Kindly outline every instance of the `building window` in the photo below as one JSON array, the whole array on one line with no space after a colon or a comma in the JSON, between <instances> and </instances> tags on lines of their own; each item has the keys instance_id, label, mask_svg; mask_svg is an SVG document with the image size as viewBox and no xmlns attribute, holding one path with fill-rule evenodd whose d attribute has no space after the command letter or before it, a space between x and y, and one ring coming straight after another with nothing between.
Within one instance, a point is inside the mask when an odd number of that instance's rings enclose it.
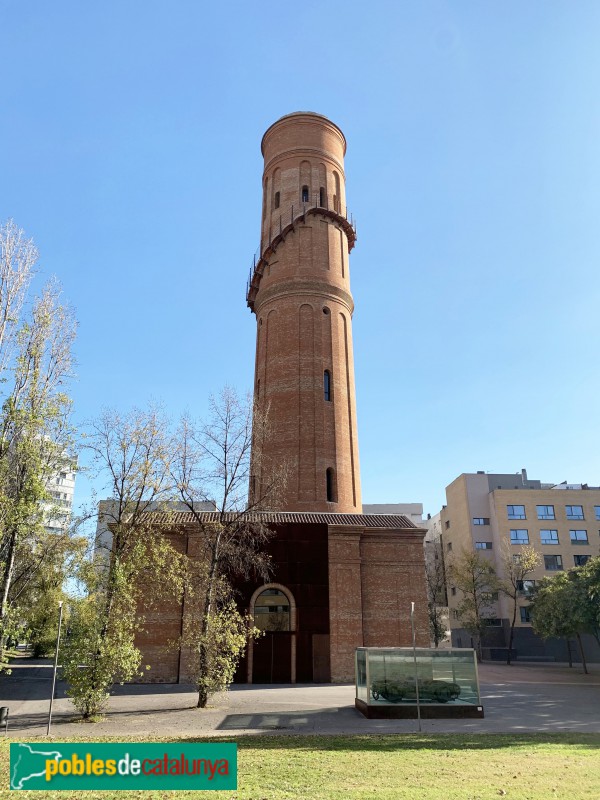
<instances>
[{"instance_id":1,"label":"building window","mask_svg":"<svg viewBox=\"0 0 600 800\"><path fill-rule=\"evenodd\" d=\"M453 619L458 620L459 618L459 614L457 609L452 609L452 615Z\"/></svg>"},{"instance_id":2,"label":"building window","mask_svg":"<svg viewBox=\"0 0 600 800\"><path fill-rule=\"evenodd\" d=\"M566 511L566 515L567 519L574 520L583 520L584 518L583 509L581 505L569 505L565 507Z\"/></svg>"},{"instance_id":3,"label":"building window","mask_svg":"<svg viewBox=\"0 0 600 800\"><path fill-rule=\"evenodd\" d=\"M451 594L452 596L456 596L456 587L451 587Z\"/></svg>"},{"instance_id":4,"label":"building window","mask_svg":"<svg viewBox=\"0 0 600 800\"><path fill-rule=\"evenodd\" d=\"M320 187L319 196L319 205L323 208L326 204L326 196L324 187Z\"/></svg>"},{"instance_id":5,"label":"building window","mask_svg":"<svg viewBox=\"0 0 600 800\"><path fill-rule=\"evenodd\" d=\"M302 198L302 202L308 202L309 200L309 192L308 185L307 187L306 185L302 187L301 198Z\"/></svg>"},{"instance_id":6,"label":"building window","mask_svg":"<svg viewBox=\"0 0 600 800\"><path fill-rule=\"evenodd\" d=\"M327 502L336 502L336 495L335 478L334 471L331 467L326 470L326 484Z\"/></svg>"},{"instance_id":7,"label":"building window","mask_svg":"<svg viewBox=\"0 0 600 800\"><path fill-rule=\"evenodd\" d=\"M527 529L510 529L510 536L511 544L520 545L525 545L529 544L529 538Z\"/></svg>"},{"instance_id":8,"label":"building window","mask_svg":"<svg viewBox=\"0 0 600 800\"><path fill-rule=\"evenodd\" d=\"M575 567L584 566L591 557L590 555L574 555L574 563Z\"/></svg>"},{"instance_id":9,"label":"building window","mask_svg":"<svg viewBox=\"0 0 600 800\"><path fill-rule=\"evenodd\" d=\"M264 631L290 631L290 605L289 600L285 594L277 589L267 589L261 593L255 601L254 610L254 622L257 628Z\"/></svg>"},{"instance_id":10,"label":"building window","mask_svg":"<svg viewBox=\"0 0 600 800\"><path fill-rule=\"evenodd\" d=\"M558 530L542 529L540 532L540 539L542 545L558 545L559 543Z\"/></svg>"},{"instance_id":11,"label":"building window","mask_svg":"<svg viewBox=\"0 0 600 800\"><path fill-rule=\"evenodd\" d=\"M452 544L451 542L447 542L446 547L448 552L452 551Z\"/></svg>"},{"instance_id":12,"label":"building window","mask_svg":"<svg viewBox=\"0 0 600 800\"><path fill-rule=\"evenodd\" d=\"M596 520L600 520L600 506L594 506Z\"/></svg>"},{"instance_id":13,"label":"building window","mask_svg":"<svg viewBox=\"0 0 600 800\"><path fill-rule=\"evenodd\" d=\"M588 544L588 537L587 530L570 530L570 540L572 544Z\"/></svg>"},{"instance_id":14,"label":"building window","mask_svg":"<svg viewBox=\"0 0 600 800\"><path fill-rule=\"evenodd\" d=\"M524 623L529 623L531 622L530 613L530 609L527 607L520 607L520 614L521 622Z\"/></svg>"},{"instance_id":15,"label":"building window","mask_svg":"<svg viewBox=\"0 0 600 800\"><path fill-rule=\"evenodd\" d=\"M325 369L324 374L324 401L331 401L331 375L329 371Z\"/></svg>"},{"instance_id":16,"label":"building window","mask_svg":"<svg viewBox=\"0 0 600 800\"><path fill-rule=\"evenodd\" d=\"M518 580L516 586L517 584L517 589L520 594L524 594L526 595L531 593L535 587L535 580Z\"/></svg>"},{"instance_id":17,"label":"building window","mask_svg":"<svg viewBox=\"0 0 600 800\"><path fill-rule=\"evenodd\" d=\"M558 571L563 569L562 558L560 555L544 555L544 561L545 569L549 571Z\"/></svg>"},{"instance_id":18,"label":"building window","mask_svg":"<svg viewBox=\"0 0 600 800\"><path fill-rule=\"evenodd\" d=\"M525 511L525 507L522 505L507 505L507 513L508 519L526 519Z\"/></svg>"},{"instance_id":19,"label":"building window","mask_svg":"<svg viewBox=\"0 0 600 800\"><path fill-rule=\"evenodd\" d=\"M555 516L554 505L537 505L537 518L541 520L554 520Z\"/></svg>"},{"instance_id":20,"label":"building window","mask_svg":"<svg viewBox=\"0 0 600 800\"><path fill-rule=\"evenodd\" d=\"M472 523L473 521L473 525L481 526L490 524L490 519L488 518L473 518Z\"/></svg>"},{"instance_id":21,"label":"building window","mask_svg":"<svg viewBox=\"0 0 600 800\"><path fill-rule=\"evenodd\" d=\"M445 522L445 528L448 529L450 528L450 522L451 521L447 520Z\"/></svg>"},{"instance_id":22,"label":"building window","mask_svg":"<svg viewBox=\"0 0 600 800\"><path fill-rule=\"evenodd\" d=\"M475 542L475 547L476 549L485 550L491 550L492 548L492 542Z\"/></svg>"}]
</instances>

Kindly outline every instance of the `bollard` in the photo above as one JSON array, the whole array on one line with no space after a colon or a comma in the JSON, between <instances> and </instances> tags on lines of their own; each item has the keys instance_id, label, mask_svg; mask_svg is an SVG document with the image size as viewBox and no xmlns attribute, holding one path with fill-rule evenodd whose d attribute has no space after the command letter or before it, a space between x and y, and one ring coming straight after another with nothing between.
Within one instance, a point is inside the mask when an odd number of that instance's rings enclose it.
<instances>
[{"instance_id":1,"label":"bollard","mask_svg":"<svg viewBox=\"0 0 600 800\"><path fill-rule=\"evenodd\" d=\"M9 707L0 707L0 726L4 725L5 729L5 734L7 734L8 723L9 711Z\"/></svg>"}]
</instances>

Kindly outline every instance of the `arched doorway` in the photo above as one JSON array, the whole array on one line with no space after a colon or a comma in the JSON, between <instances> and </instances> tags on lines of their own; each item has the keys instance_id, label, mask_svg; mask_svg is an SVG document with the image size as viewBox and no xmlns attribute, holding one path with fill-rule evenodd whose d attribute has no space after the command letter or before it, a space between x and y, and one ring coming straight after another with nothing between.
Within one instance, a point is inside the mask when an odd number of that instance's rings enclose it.
<instances>
[{"instance_id":1,"label":"arched doorway","mask_svg":"<svg viewBox=\"0 0 600 800\"><path fill-rule=\"evenodd\" d=\"M248 651L248 683L296 683L296 605L292 594L287 588L279 584L272 583L264 585L255 591L252 597L249 610L254 620L254 625L265 633L259 639L250 641Z\"/></svg>"}]
</instances>

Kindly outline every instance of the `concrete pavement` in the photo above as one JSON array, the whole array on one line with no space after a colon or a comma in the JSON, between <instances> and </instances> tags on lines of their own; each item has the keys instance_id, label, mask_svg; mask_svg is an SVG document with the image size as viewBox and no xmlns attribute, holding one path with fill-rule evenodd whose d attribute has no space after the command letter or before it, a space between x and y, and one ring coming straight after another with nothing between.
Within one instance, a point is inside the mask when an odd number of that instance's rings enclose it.
<instances>
[{"instance_id":1,"label":"concrete pavement","mask_svg":"<svg viewBox=\"0 0 600 800\"><path fill-rule=\"evenodd\" d=\"M223 736L234 737L250 734L325 734L406 733L416 731L416 720L367 720L354 709L354 685L235 685L229 692L212 697L209 709L195 709L195 694L191 686L156 684L117 686L110 699L104 721L97 723L76 722L76 713L65 693L66 686L59 682L54 703L52 732L55 737L72 736L93 739L103 736ZM506 665L486 662L479 667L482 701L486 715L484 720L423 720L422 731L429 732L600 732L600 665L592 665L590 675L584 675L580 666L525 664ZM53 665L48 661L16 659L11 676L0 676L0 706L10 707L9 736L27 737L45 735Z\"/></svg>"}]
</instances>

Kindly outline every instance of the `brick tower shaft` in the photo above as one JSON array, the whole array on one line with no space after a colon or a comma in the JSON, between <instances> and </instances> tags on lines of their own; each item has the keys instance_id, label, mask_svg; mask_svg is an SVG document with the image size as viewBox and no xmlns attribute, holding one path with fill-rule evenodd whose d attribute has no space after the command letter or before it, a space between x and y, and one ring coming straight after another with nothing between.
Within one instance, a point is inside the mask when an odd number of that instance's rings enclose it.
<instances>
[{"instance_id":1,"label":"brick tower shaft","mask_svg":"<svg viewBox=\"0 0 600 800\"><path fill-rule=\"evenodd\" d=\"M250 500L255 502L276 471L287 470L288 479L283 494L277 498L277 509L289 511L324 511L344 513L362 513L359 469L351 321L354 306L349 283L349 253L357 237L346 207L344 164L346 141L341 130L324 116L308 112L299 112L282 117L267 130L261 143L264 160L261 244L248 287L247 301L257 320L256 364L254 393L258 410L267 412L271 433L267 439L254 438Z\"/></svg>"}]
</instances>

